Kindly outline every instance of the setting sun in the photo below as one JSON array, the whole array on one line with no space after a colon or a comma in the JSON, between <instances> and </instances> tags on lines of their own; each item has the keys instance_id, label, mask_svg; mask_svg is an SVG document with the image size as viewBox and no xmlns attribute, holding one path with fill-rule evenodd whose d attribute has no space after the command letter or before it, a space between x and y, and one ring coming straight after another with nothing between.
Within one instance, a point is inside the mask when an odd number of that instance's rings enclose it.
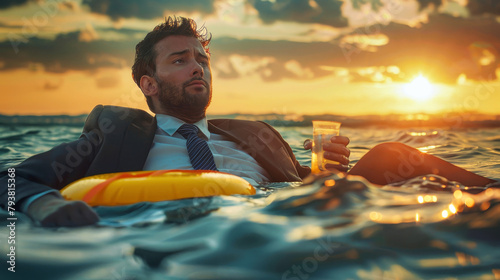
<instances>
[{"instance_id":1,"label":"setting sun","mask_svg":"<svg viewBox=\"0 0 500 280\"><path fill-rule=\"evenodd\" d=\"M404 94L409 98L415 101L426 101L434 96L434 88L427 78L426 78L421 75L419 75L411 82L403 86L403 90Z\"/></svg>"}]
</instances>

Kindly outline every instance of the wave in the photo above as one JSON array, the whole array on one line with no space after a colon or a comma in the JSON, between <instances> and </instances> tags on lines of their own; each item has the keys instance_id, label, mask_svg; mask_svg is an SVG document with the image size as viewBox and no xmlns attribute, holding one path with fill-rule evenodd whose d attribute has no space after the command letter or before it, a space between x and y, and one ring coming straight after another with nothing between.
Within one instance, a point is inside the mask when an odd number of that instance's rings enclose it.
<instances>
[{"instance_id":1,"label":"wave","mask_svg":"<svg viewBox=\"0 0 500 280\"><path fill-rule=\"evenodd\" d=\"M84 123L87 117L86 113L85 115L27 115L0 115L0 126L47 126L54 125L77 126L83 126Z\"/></svg>"},{"instance_id":2,"label":"wave","mask_svg":"<svg viewBox=\"0 0 500 280\"><path fill-rule=\"evenodd\" d=\"M27 136L36 135L40 133L40 130L28 130L30 131L21 132L17 133L17 134L0 137L0 141L20 141L24 139L26 135Z\"/></svg>"}]
</instances>

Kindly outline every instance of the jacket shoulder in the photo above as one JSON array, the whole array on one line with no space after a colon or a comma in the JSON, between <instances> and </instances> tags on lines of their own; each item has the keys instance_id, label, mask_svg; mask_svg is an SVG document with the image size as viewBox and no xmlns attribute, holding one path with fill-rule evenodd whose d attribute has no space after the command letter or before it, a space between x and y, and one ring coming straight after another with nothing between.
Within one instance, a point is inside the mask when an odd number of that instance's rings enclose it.
<instances>
[{"instance_id":1,"label":"jacket shoulder","mask_svg":"<svg viewBox=\"0 0 500 280\"><path fill-rule=\"evenodd\" d=\"M133 122L139 123L150 124L154 122L154 117L145 111L140 109L131 108L118 106L104 105L97 105L90 113L87 118L84 125L83 132L88 132L93 130L97 128L101 130L111 126L126 126Z\"/></svg>"}]
</instances>

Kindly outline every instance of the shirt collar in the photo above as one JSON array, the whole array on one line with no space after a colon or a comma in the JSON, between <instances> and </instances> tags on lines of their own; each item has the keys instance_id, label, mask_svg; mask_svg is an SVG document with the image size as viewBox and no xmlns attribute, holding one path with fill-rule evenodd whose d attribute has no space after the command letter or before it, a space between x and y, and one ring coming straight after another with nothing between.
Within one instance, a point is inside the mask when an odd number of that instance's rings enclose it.
<instances>
[{"instance_id":1,"label":"shirt collar","mask_svg":"<svg viewBox=\"0 0 500 280\"><path fill-rule=\"evenodd\" d=\"M168 115L160 114L156 114L157 124L158 127L170 136L172 136L185 122L175 117ZM208 139L210 139L210 133L208 129L208 123L206 117L195 123L194 123L199 129L202 134Z\"/></svg>"}]
</instances>

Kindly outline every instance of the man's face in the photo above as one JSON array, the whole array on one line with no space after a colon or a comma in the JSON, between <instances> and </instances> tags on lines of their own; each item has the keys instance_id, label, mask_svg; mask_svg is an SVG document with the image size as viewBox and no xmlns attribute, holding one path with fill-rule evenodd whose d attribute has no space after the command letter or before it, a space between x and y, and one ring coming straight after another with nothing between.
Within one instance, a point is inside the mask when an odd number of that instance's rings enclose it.
<instances>
[{"instance_id":1,"label":"man's face","mask_svg":"<svg viewBox=\"0 0 500 280\"><path fill-rule=\"evenodd\" d=\"M159 107L156 111L162 113L188 115L194 115L204 113L210 102L212 93L210 59L201 44L196 38L184 36L174 35L166 38L158 42L155 46L155 50L157 54L156 61L156 71L155 78L159 87Z\"/></svg>"}]
</instances>

